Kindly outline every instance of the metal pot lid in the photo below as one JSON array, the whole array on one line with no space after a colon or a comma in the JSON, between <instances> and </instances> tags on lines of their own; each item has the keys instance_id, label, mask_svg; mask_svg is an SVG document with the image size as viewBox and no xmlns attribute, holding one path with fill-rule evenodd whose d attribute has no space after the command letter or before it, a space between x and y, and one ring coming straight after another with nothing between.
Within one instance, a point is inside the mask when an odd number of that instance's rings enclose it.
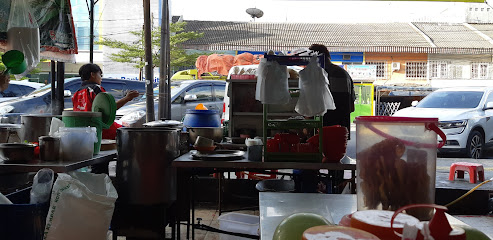
<instances>
[{"instance_id":1,"label":"metal pot lid","mask_svg":"<svg viewBox=\"0 0 493 240\"><path fill-rule=\"evenodd\" d=\"M0 129L18 129L22 128L22 125L20 124L2 124L4 123L0 124Z\"/></svg>"},{"instance_id":2,"label":"metal pot lid","mask_svg":"<svg viewBox=\"0 0 493 240\"><path fill-rule=\"evenodd\" d=\"M106 92L102 92L98 94L97 95L93 101L92 110L94 112L101 112L102 114L102 122L109 126L113 124L114 120L115 120L117 107L116 104L114 97L110 94Z\"/></svg>"},{"instance_id":3,"label":"metal pot lid","mask_svg":"<svg viewBox=\"0 0 493 240\"><path fill-rule=\"evenodd\" d=\"M154 121L143 124L143 126L148 127L180 127L182 126L182 122L174 120L156 120L158 121Z\"/></svg>"}]
</instances>

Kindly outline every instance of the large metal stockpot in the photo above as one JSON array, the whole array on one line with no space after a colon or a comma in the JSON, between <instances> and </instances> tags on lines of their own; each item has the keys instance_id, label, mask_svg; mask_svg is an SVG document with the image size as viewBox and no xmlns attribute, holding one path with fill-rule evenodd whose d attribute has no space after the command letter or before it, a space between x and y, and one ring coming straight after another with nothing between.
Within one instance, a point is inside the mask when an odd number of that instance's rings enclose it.
<instances>
[{"instance_id":1,"label":"large metal stockpot","mask_svg":"<svg viewBox=\"0 0 493 240\"><path fill-rule=\"evenodd\" d=\"M20 137L22 142L26 141L31 142L37 142L40 136L48 136L49 134L52 118L52 117L56 117L61 118L61 115L41 114L29 114L25 115L21 115L21 122L22 128Z\"/></svg>"},{"instance_id":2,"label":"large metal stockpot","mask_svg":"<svg viewBox=\"0 0 493 240\"><path fill-rule=\"evenodd\" d=\"M117 131L117 136L116 140L118 153L116 186L119 196L119 201L124 203L145 205L173 203L176 199L176 169L171 166L172 161L179 156L179 140L180 136L179 129L167 128L119 128Z\"/></svg>"}]
</instances>

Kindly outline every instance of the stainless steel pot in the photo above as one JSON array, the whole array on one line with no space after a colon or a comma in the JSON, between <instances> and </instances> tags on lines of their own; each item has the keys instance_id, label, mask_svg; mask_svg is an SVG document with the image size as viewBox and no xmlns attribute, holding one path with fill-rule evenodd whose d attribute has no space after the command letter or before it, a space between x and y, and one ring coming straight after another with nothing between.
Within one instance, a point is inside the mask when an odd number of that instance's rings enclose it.
<instances>
[{"instance_id":1,"label":"stainless steel pot","mask_svg":"<svg viewBox=\"0 0 493 240\"><path fill-rule=\"evenodd\" d=\"M48 136L49 134L51 122L52 117L57 117L62 118L58 115L44 114L29 114L27 115L21 115L21 123L22 127L21 131L21 135L20 137L22 142L26 141L31 142L37 142L40 136Z\"/></svg>"},{"instance_id":2,"label":"stainless steel pot","mask_svg":"<svg viewBox=\"0 0 493 240\"><path fill-rule=\"evenodd\" d=\"M171 203L176 200L176 169L171 167L171 163L175 158L179 156L179 144L180 134L178 129L166 128L148 128L119 128L117 131L117 153L118 151L116 186L119 196L119 201L130 204L137 204L146 205Z\"/></svg>"},{"instance_id":3,"label":"stainless steel pot","mask_svg":"<svg viewBox=\"0 0 493 240\"><path fill-rule=\"evenodd\" d=\"M19 134L20 128L21 130L21 125L17 124L0 124L0 143L16 142L20 142Z\"/></svg>"},{"instance_id":4,"label":"stainless steel pot","mask_svg":"<svg viewBox=\"0 0 493 240\"><path fill-rule=\"evenodd\" d=\"M207 138L212 139L216 142L221 142L221 141L223 137L223 128L221 127L187 127L187 129L189 133L189 142L190 144L194 144L198 136L201 136Z\"/></svg>"}]
</instances>

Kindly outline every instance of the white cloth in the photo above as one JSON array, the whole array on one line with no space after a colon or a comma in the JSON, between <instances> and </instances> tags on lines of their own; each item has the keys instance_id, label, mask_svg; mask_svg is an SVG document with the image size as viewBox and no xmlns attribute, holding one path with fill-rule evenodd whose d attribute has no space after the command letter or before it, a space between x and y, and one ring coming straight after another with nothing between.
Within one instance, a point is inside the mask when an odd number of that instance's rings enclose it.
<instances>
[{"instance_id":1,"label":"white cloth","mask_svg":"<svg viewBox=\"0 0 493 240\"><path fill-rule=\"evenodd\" d=\"M329 83L326 72L318 65L316 55L310 59L309 63L304 69L299 72L300 78L299 80L300 94L298 101L295 108L295 111L304 116L320 116L326 113L327 109L332 110L336 108L332 95L329 89Z\"/></svg>"},{"instance_id":2,"label":"white cloth","mask_svg":"<svg viewBox=\"0 0 493 240\"><path fill-rule=\"evenodd\" d=\"M287 104L291 98L289 91L288 82L288 75L287 66L281 65L275 61L268 61L264 58L261 60L257 70L258 77L257 78L256 93L255 98L260 101L264 104Z\"/></svg>"}]
</instances>

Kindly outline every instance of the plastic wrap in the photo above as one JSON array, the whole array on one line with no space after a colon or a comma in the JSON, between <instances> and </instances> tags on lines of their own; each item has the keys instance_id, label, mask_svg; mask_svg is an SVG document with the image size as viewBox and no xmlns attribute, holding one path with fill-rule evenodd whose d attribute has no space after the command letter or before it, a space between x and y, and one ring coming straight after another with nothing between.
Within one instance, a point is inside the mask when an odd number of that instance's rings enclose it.
<instances>
[{"instance_id":1,"label":"plastic wrap","mask_svg":"<svg viewBox=\"0 0 493 240\"><path fill-rule=\"evenodd\" d=\"M28 0L17 0L12 2L7 30L8 40L8 50L18 50L24 53L27 64L27 70L24 74L35 68L40 60L40 42L39 27L34 16L33 16Z\"/></svg>"},{"instance_id":2,"label":"plastic wrap","mask_svg":"<svg viewBox=\"0 0 493 240\"><path fill-rule=\"evenodd\" d=\"M92 157L94 150L94 143L98 142L97 131L95 127L60 127L59 132L54 136L60 137L60 146L62 154L62 159L65 161L77 161L89 159Z\"/></svg>"}]
</instances>

